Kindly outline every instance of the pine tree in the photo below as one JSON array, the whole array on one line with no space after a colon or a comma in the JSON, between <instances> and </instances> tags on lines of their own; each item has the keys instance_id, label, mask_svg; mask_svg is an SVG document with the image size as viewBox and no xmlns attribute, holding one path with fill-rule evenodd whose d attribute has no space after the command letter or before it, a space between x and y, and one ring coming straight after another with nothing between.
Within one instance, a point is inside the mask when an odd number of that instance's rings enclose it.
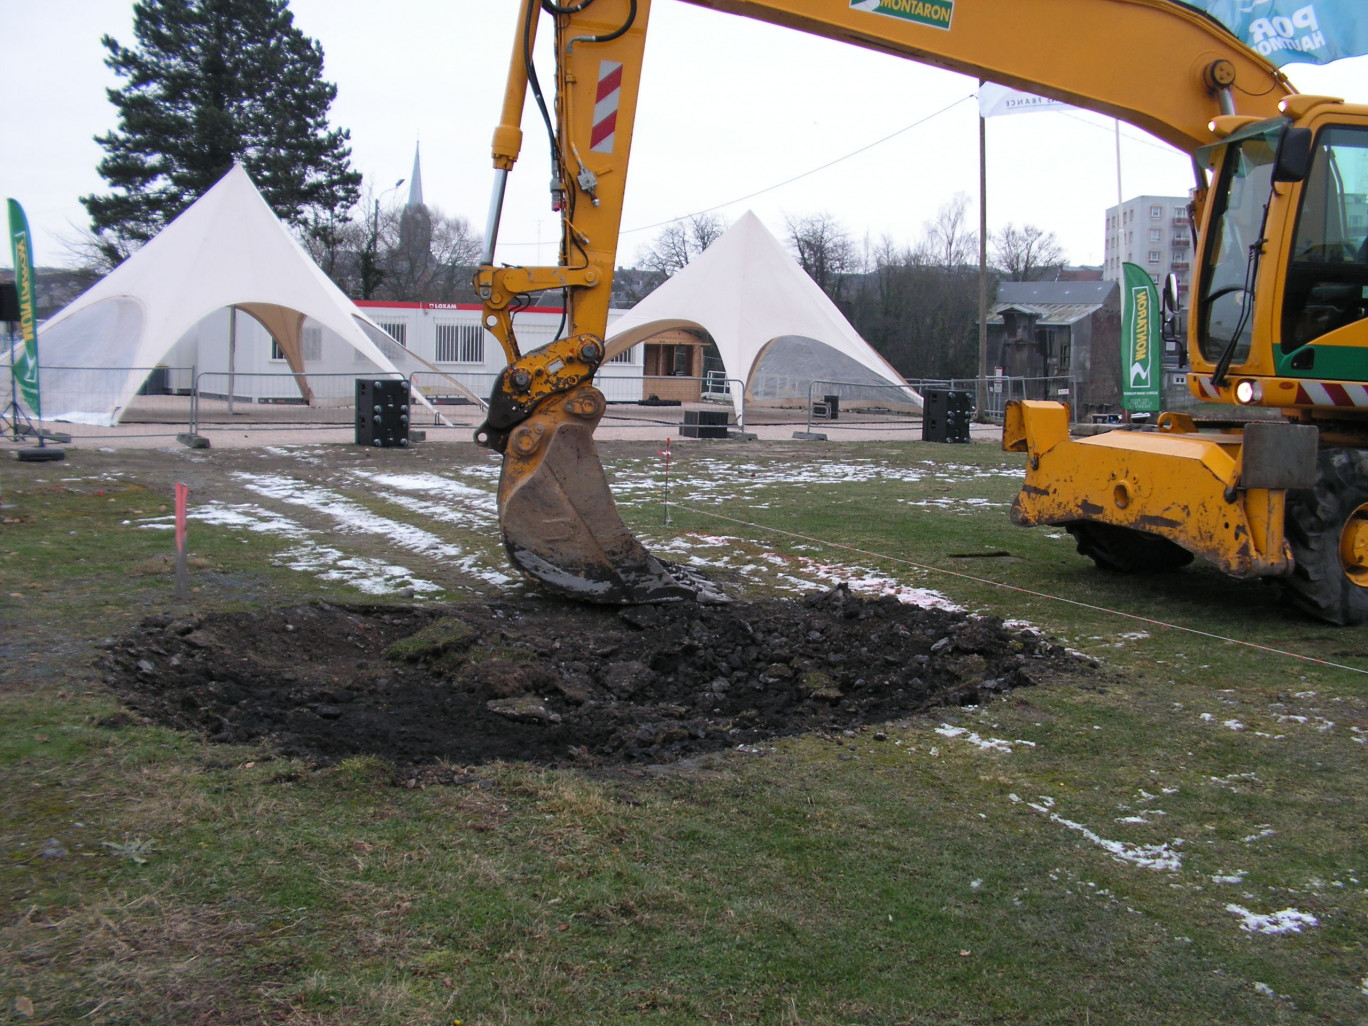
<instances>
[{"instance_id":1,"label":"pine tree","mask_svg":"<svg viewBox=\"0 0 1368 1026\"><path fill-rule=\"evenodd\" d=\"M107 91L120 116L119 128L95 139L107 151L97 170L116 192L82 197L99 250L111 265L117 264L217 182L239 160L281 220L307 232L310 224L343 222L359 196L360 174L350 169L349 131L328 128L328 112L337 88L323 79L323 49L295 28L287 0L139 0L134 5L135 47L126 47L105 35L106 63L127 85Z\"/></svg>"}]
</instances>

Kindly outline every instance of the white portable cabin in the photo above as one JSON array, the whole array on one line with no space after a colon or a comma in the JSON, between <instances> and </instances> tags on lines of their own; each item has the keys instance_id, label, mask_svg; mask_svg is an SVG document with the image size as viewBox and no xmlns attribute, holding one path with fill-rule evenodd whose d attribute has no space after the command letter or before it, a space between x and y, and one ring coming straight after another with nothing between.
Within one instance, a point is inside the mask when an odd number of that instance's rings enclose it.
<instances>
[{"instance_id":1,"label":"white portable cabin","mask_svg":"<svg viewBox=\"0 0 1368 1026\"><path fill-rule=\"evenodd\" d=\"M487 397L507 361L499 341L482 326L482 308L474 304L400 303L377 301L358 301L356 305L394 340L394 344L381 342L381 350L393 360L402 355L399 345L411 355L434 366L442 375L431 372L415 372L414 379L424 395L437 404L449 400L449 379L454 379L482 397ZM610 402L635 402L643 399L643 371L640 345L614 356L595 374L594 383ZM561 308L532 307L519 312L513 322L520 348L525 353L555 340L564 331ZM610 326L624 311L611 311Z\"/></svg>"}]
</instances>

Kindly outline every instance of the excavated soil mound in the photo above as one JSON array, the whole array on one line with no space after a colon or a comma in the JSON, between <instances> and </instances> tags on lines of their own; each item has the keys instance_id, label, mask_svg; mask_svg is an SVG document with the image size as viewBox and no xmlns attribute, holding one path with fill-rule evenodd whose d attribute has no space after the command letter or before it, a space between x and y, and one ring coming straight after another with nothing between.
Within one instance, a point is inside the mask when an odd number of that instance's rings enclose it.
<instances>
[{"instance_id":1,"label":"excavated soil mound","mask_svg":"<svg viewBox=\"0 0 1368 1026\"><path fill-rule=\"evenodd\" d=\"M657 763L779 736L886 722L939 705L970 704L996 693L1077 672L1078 660L1034 631L1008 628L999 620L853 597L842 587L802 600L777 600L716 606L681 604L606 609L537 599L416 608L314 604L266 612L151 618L105 655L106 678L132 710L157 723L202 733L210 742L266 742L281 753L321 765L364 753L401 765L476 764L497 759L586 764Z\"/></svg>"}]
</instances>

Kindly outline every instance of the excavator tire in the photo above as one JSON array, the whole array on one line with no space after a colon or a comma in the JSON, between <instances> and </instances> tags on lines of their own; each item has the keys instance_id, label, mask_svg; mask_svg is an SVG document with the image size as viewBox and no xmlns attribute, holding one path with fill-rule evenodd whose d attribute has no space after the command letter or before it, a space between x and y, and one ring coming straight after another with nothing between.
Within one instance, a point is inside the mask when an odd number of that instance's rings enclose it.
<instances>
[{"instance_id":1,"label":"excavator tire","mask_svg":"<svg viewBox=\"0 0 1368 1026\"><path fill-rule=\"evenodd\" d=\"M1285 519L1285 533L1296 564L1291 574L1282 580L1284 594L1294 605L1313 616L1336 625L1355 625L1368 622L1368 451L1342 448L1324 450L1318 458L1316 483L1312 489L1288 491Z\"/></svg>"},{"instance_id":2,"label":"excavator tire","mask_svg":"<svg viewBox=\"0 0 1368 1026\"><path fill-rule=\"evenodd\" d=\"M1101 569L1122 573L1147 574L1167 572L1181 568L1192 562L1194 555L1168 539L1152 534L1101 522L1079 521L1064 525L1074 539L1079 553L1090 558Z\"/></svg>"}]
</instances>

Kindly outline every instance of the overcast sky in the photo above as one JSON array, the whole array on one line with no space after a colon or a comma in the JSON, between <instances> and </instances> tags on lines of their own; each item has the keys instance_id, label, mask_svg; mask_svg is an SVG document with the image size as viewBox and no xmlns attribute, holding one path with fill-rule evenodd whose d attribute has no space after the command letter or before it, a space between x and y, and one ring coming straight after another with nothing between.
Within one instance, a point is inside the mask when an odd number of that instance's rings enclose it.
<instances>
[{"instance_id":1,"label":"overcast sky","mask_svg":"<svg viewBox=\"0 0 1368 1026\"><path fill-rule=\"evenodd\" d=\"M730 222L750 208L782 239L785 217L829 213L856 236L910 243L958 192L969 197L971 227L977 224L978 171L976 81L963 76L669 0L655 0L652 17L618 262L629 266L669 219L708 209ZM430 205L484 229L492 176L488 145L499 112L516 17L514 0L290 0L297 26L325 48L325 76L339 87L332 124L350 130L354 167L374 183L387 206L406 197L408 185L387 192L398 179L410 177L415 143L421 143L424 200ZM89 223L78 196L105 191L95 168L103 153L92 138L118 125L104 90L119 83L103 65L102 34L133 45L131 0L0 0L0 57L7 82L0 194L18 199L28 213L39 265L72 263L69 245ZM1010 222L1053 230L1071 263L1101 264L1105 209L1117 201L1116 144L1112 120L1081 111L996 117L987 123L989 232ZM555 220L547 201L548 164L539 123L529 102L524 153L513 175L500 236L499 261L521 263L554 261ZM1121 182L1124 195L1183 195L1192 182L1189 159L1139 130L1121 126ZM1321 67L1293 64L1285 70L1301 90L1368 100L1368 56Z\"/></svg>"}]
</instances>

